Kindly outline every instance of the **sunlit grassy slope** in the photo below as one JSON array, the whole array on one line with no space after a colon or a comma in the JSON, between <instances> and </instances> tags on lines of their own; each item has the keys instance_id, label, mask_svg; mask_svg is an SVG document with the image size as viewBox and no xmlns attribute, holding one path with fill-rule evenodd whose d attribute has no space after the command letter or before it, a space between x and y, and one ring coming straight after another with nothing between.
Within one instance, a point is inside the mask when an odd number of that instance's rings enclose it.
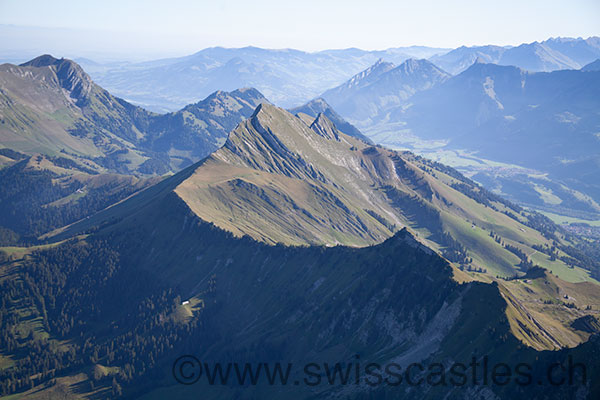
<instances>
[{"instance_id":1,"label":"sunlit grassy slope","mask_svg":"<svg viewBox=\"0 0 600 400\"><path fill-rule=\"evenodd\" d=\"M525 274L527 269L519 266L521 259L508 246L519 250L531 261L547 269L566 282L594 281L587 270L566 265L560 258L564 253L558 249L556 260L551 261L549 255L536 251L533 246L551 247L554 241L567 244L565 236L551 227L543 232L535 229L531 214L488 194L453 170L406 152L398 152L370 145L341 133L322 115L315 119L302 115L298 117L271 105L263 104L257 108L253 116L239 125L231 134L223 147L201 162L149 189L88 219L66 228L54 237L59 239L100 226L118 222L160 196L175 192L198 217L240 237L246 235L268 244L368 246L381 242L403 227L411 228L421 242L443 254L460 245L466 250L465 260L454 262L458 279L488 281ZM585 336L559 334L551 340L538 343L537 339L522 336L524 341L534 346L571 345ZM508 290L527 312L509 314L514 322L533 315L527 307L531 300L512 290ZM561 322L563 329L569 329L566 316ZM466 271L457 271L461 263Z\"/></svg>"}]
</instances>

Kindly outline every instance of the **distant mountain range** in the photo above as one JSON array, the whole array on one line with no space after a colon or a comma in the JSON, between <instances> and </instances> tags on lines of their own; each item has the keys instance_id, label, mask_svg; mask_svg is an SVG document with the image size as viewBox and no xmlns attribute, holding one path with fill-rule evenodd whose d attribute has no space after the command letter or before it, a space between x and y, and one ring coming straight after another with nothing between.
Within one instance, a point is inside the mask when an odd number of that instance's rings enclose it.
<instances>
[{"instance_id":1,"label":"distant mountain range","mask_svg":"<svg viewBox=\"0 0 600 400\"><path fill-rule=\"evenodd\" d=\"M540 71L545 72L564 69L579 69L594 60L600 58L600 37L591 37L586 39L559 38L525 44L514 47L486 46L460 47L445 54L432 56L429 60L452 74L457 74L465 70L479 58L485 62L506 65L516 66L529 71L536 72Z\"/></svg>"},{"instance_id":2,"label":"distant mountain range","mask_svg":"<svg viewBox=\"0 0 600 400\"><path fill-rule=\"evenodd\" d=\"M376 142L398 147L407 146L408 140L435 140L439 143L447 143L446 148L465 149L476 153L478 157L513 164L548 173L551 180L530 182L519 190L512 184L482 177L490 189L505 186L507 193L516 194L515 200L564 210L573 209L592 215L600 213L600 177L596 173L600 164L599 113L600 74L594 71L594 62L581 70L556 71L548 73L532 73L513 66L502 66L486 63L480 57L468 69L452 78L426 60L406 61L414 66L411 74L394 72L391 65L379 62L340 86L325 92L322 96L346 118ZM540 193L548 191L559 197L551 200Z\"/></svg>"},{"instance_id":3,"label":"distant mountain range","mask_svg":"<svg viewBox=\"0 0 600 400\"><path fill-rule=\"evenodd\" d=\"M599 71L600 69L600 58L588 64L581 68L582 71Z\"/></svg>"},{"instance_id":4,"label":"distant mountain range","mask_svg":"<svg viewBox=\"0 0 600 400\"><path fill-rule=\"evenodd\" d=\"M360 127L369 127L376 123L387 110L401 107L409 102L409 98L419 91L426 90L450 78L448 74L427 60L408 59L399 66L380 60L372 66L356 75L338 87L328 90L321 95L327 101L339 112L348 117Z\"/></svg>"},{"instance_id":5,"label":"distant mountain range","mask_svg":"<svg viewBox=\"0 0 600 400\"><path fill-rule=\"evenodd\" d=\"M531 71L551 71L561 69L578 69L600 57L600 38L592 37L586 39L559 38L512 47L491 46L461 47L453 50L418 46L404 47L375 51L367 51L353 48L309 53L292 49L276 50L248 47L235 49L218 47L205 49L189 56L138 63L127 63L123 62L103 64L87 59L77 60L98 84L120 97L154 111L164 112L178 110L188 104L196 102L217 90L231 91L241 87L254 87L277 105L290 108L302 104L320 95L325 89L338 86L349 78L372 65L379 59L399 65L409 58L426 59L450 74L456 74L466 70L478 57L487 62L516 66Z\"/></svg>"},{"instance_id":6,"label":"distant mountain range","mask_svg":"<svg viewBox=\"0 0 600 400\"><path fill-rule=\"evenodd\" d=\"M560 71L549 73L529 73L517 68L478 63L461 74L427 92L421 92L412 99L413 105L409 110L399 110L390 117L403 119L411 131L423 138L449 139L452 147L477 151L479 156L486 158L533 168L545 172L572 188L591 196L593 201L580 198L581 203L588 205L587 210L596 213L600 212L600 140L598 136L600 100L600 72Z\"/></svg>"},{"instance_id":7,"label":"distant mountain range","mask_svg":"<svg viewBox=\"0 0 600 400\"><path fill-rule=\"evenodd\" d=\"M288 111L294 114L302 113L317 119L319 114L322 114L330 120L338 129L344 133L362 140L371 144L371 140L360 132L356 127L345 120L322 98L318 98L309 102L302 106L294 108Z\"/></svg>"},{"instance_id":8,"label":"distant mountain range","mask_svg":"<svg viewBox=\"0 0 600 400\"><path fill-rule=\"evenodd\" d=\"M358 49L329 50L313 53L290 49L274 50L251 47L235 49L215 47L202 50L190 56L132 64L124 63L102 65L88 60L79 60L82 65L99 84L121 97L155 111L172 111L194 102L217 90L232 90L242 87L255 87L276 104L286 107L296 106L313 98L325 88L334 86L381 58L399 63L410 57L428 57L448 50L415 46L377 51L366 51Z\"/></svg>"}]
</instances>

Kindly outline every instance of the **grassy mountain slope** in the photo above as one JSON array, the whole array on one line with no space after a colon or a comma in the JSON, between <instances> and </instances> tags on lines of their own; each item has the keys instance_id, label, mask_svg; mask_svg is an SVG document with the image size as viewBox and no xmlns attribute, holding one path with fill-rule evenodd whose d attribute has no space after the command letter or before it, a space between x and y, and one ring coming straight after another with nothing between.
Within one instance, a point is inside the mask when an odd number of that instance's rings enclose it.
<instances>
[{"instance_id":1,"label":"grassy mountain slope","mask_svg":"<svg viewBox=\"0 0 600 400\"><path fill-rule=\"evenodd\" d=\"M0 230L0 245L13 245L36 242L39 235L89 216L137 192L158 182L160 178L141 178L133 176L106 173L99 174L88 168L83 168L67 158L38 155L28 156L21 153L5 152L9 157L10 163L0 170Z\"/></svg>"},{"instance_id":2,"label":"grassy mountain slope","mask_svg":"<svg viewBox=\"0 0 600 400\"><path fill-rule=\"evenodd\" d=\"M94 83L81 67L72 61L63 59L59 60L49 56L41 56L20 66L5 64L0 67L0 143L5 147L30 154L37 153L70 158L80 164L96 170L126 173L162 174L179 169L204 157L221 145L228 132L240 121L251 114L252 110L266 99L254 89L238 90L232 93L216 92L203 101L190 105L179 111L163 115L154 114L115 97Z\"/></svg>"},{"instance_id":3,"label":"grassy mountain slope","mask_svg":"<svg viewBox=\"0 0 600 400\"><path fill-rule=\"evenodd\" d=\"M81 241L62 245L7 266L10 278L5 275L1 283L18 282L13 275L35 274L36 280L27 283L24 295L38 285L47 303L40 328L66 350L73 348L79 358L89 351L81 345L89 340L96 347L117 339L129 329L143 329L144 312L122 327L123 320L142 303L152 301L156 312L178 315L182 300L190 300L189 318L179 321L179 338L172 342L171 353L156 353L157 348L150 348L155 361L151 361L131 343L122 344L112 360L101 356L96 363L122 369L126 360L118 353L135 349L138 355L126 362L151 369L168 364L176 350L183 351L190 338L194 337L194 351L206 352L207 359L250 349L261 343L261 354L266 357L285 356L301 361L311 348L322 351L322 356L341 356L342 336L349 352L363 347L365 352L386 348L393 353L403 352L404 346L392 346L400 340L412 342L425 332L430 321L443 318L449 326L453 322L438 312L449 308L444 300L458 287L450 278L451 268L433 252L425 252L405 231L378 247L361 249L344 248L326 249L321 247L301 248L272 247L245 239L238 239L197 219L173 192L165 192L116 223ZM43 277L44 268L54 269L53 263L68 257L72 251L81 260L63 273L63 277L52 283ZM404 279L389 280L398 267L407 269L397 278L411 274L432 276L427 281L435 299ZM404 315L402 326L407 338L398 337L376 321L385 315L387 309L400 324L398 313ZM166 321L152 330L138 333L162 342L161 331L171 325ZM284 337L301 329L307 338L294 345ZM50 301L53 290L42 289L46 284L63 286L60 294ZM151 294L167 292L168 304L158 304ZM334 315L348 315L336 323L335 336L329 329ZM107 323L95 324L94 320L112 321L117 330L106 332ZM112 258L110 271L100 267L95 273L95 265L107 262L107 257ZM68 339L81 330L85 331L85 338L69 343ZM63 326L62 315L75 318L76 324ZM372 313L375 297L383 311ZM139 379L144 371L137 369L131 379ZM89 274L83 285L76 279ZM457 298L453 298L453 310L458 311ZM117 290L123 285L130 287L126 292ZM101 284L95 280L106 274ZM152 226L161 226L160 234ZM161 377L169 384L169 375ZM313 346L320 336L318 349ZM22 330L27 331L25 318ZM365 325L364 318L373 320ZM15 363L20 356L13 355ZM372 270L373 263L380 266Z\"/></svg>"},{"instance_id":4,"label":"grassy mountain slope","mask_svg":"<svg viewBox=\"0 0 600 400\"><path fill-rule=\"evenodd\" d=\"M253 116L239 125L230 135L225 145L203 161L158 185L165 194L173 190L198 217L240 237L246 235L265 243L366 246L382 242L403 227L408 227L418 234L419 239L454 263L456 274L463 276L463 280L496 280L497 276L508 278L524 274L536 264L541 265L566 282L594 281L591 275L597 276L597 266L573 249L572 244L580 244L542 216L525 211L489 193L448 167L428 161L407 152L402 153L372 146L341 133L322 115L309 125L302 119L274 106L263 104L257 108ZM120 220L151 200L154 187L135 197L54 234L56 240L91 230L95 226ZM561 313L560 332L556 331L548 341L538 340L533 333L521 336L522 340L537 348L571 345L586 339L585 335L569 334L571 320L595 310L583 310L588 304L580 304L582 310L565 313L561 301L549 306ZM531 298L521 296L516 299L527 312L514 315L514 320L527 320L531 314L528 304Z\"/></svg>"},{"instance_id":5,"label":"grassy mountain slope","mask_svg":"<svg viewBox=\"0 0 600 400\"><path fill-rule=\"evenodd\" d=\"M531 362L536 379L550 362L579 354L576 361L586 361L590 377L597 376L597 340L563 353L539 352L525 348L509 333L510 325L503 311L506 306L497 286L474 282L459 284L452 279L452 269L446 261L417 242L405 229L378 245L364 248L268 246L248 238L238 238L199 219L171 188L192 175L190 169L155 186L155 192L149 196L150 189L120 204L137 203L130 211L89 236L58 245L0 265L2 294L19 293L6 299L3 317L16 322L17 329L2 333L12 345L2 348L2 356L17 378L28 378L33 364L42 374L16 383L14 388L38 391L49 393L58 387L42 384L56 375L58 384L75 397L87 395L136 398L146 393L151 398L187 398L201 390L205 398L254 398L258 397L319 398L398 396L398 387L327 384L324 376L321 385L268 385L246 386L242 392L237 384L209 386L204 381L192 386L177 385L172 375L172 362L182 354L193 354L206 363L227 360L242 362L289 362L302 366L309 362L348 363L360 356L361 363L396 363L405 369L411 362L470 362L472 356L487 355L497 362ZM562 399L571 387L521 387L513 384L457 387L450 390L459 398L473 393L504 396L536 394ZM438 398L446 389L426 384L405 389L404 398ZM50 360L51 370L29 360L23 349L34 348L37 341L39 355ZM578 385L582 395L593 399L598 387ZM5 368L2 388L10 391L15 380ZM87 375L70 388L66 383L83 373Z\"/></svg>"}]
</instances>

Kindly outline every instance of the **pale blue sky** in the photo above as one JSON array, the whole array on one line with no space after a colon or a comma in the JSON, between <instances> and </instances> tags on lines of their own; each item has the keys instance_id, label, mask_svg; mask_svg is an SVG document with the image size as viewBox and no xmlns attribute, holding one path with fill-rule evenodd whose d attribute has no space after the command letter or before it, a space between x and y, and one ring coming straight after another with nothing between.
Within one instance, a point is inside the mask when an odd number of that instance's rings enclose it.
<instances>
[{"instance_id":1,"label":"pale blue sky","mask_svg":"<svg viewBox=\"0 0 600 400\"><path fill-rule=\"evenodd\" d=\"M211 46L239 47L249 45L271 48L294 48L311 51L332 48L360 47L367 50L412 45L425 45L437 47L456 47L462 45L497 44L517 44L559 36L584 37L600 35L600 0L545 1L509 0L484 1L464 0L441 1L339 0L294 0L220 0L204 1L175 0L161 1L153 0L137 1L115 0L92 1L48 0L0 0L0 24L64 29L2 28L1 50L29 49L34 52L50 47L48 51L67 53L93 51L120 54L184 55Z\"/></svg>"}]
</instances>

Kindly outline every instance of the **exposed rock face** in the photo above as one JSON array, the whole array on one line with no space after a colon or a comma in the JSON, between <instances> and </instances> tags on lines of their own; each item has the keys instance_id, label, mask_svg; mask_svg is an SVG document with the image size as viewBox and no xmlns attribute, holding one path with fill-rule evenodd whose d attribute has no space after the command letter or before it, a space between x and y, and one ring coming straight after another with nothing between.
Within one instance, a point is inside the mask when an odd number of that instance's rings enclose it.
<instances>
[{"instance_id":1,"label":"exposed rock face","mask_svg":"<svg viewBox=\"0 0 600 400\"><path fill-rule=\"evenodd\" d=\"M91 78L86 74L80 66L71 60L64 59L57 59L49 55L43 55L20 65L22 67L52 67L56 72L60 86L69 93L69 95L75 102L77 106L82 107L89 104L89 97L93 84Z\"/></svg>"}]
</instances>

